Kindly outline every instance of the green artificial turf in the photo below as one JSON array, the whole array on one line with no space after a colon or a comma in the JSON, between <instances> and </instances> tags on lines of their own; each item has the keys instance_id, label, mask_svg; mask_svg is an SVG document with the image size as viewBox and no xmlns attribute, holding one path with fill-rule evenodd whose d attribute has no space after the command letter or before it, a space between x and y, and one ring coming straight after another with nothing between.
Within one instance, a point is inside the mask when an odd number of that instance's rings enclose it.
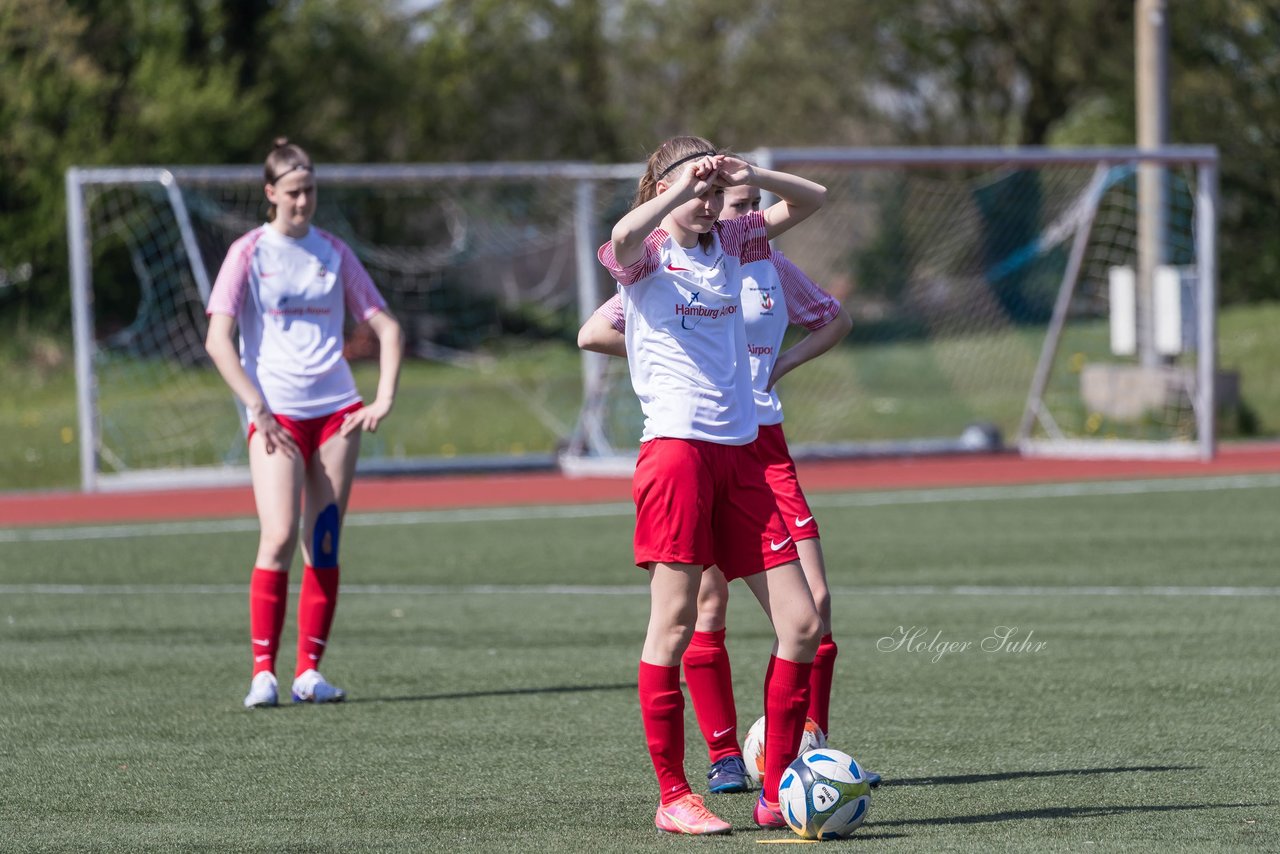
<instances>
[{"instance_id":1,"label":"green artificial turf","mask_svg":"<svg viewBox=\"0 0 1280 854\"><path fill-rule=\"evenodd\" d=\"M246 711L239 704L248 685L247 578L256 538L253 520L0 532L0 851L755 851L760 840L790 838L787 831L758 831L749 820L754 794L708 796L708 803L736 826L730 838L698 840L661 835L652 826L657 794L636 702L636 666L648 610L643 574L630 563L630 507L623 504L488 512L446 511L351 517L343 541L344 588L324 672L351 694L345 705ZM838 653L830 742L884 775L867 822L850 841L823 844L858 851L1082 851L1276 850L1280 845L1280 801L1271 785L1280 760L1277 580L1279 480L1258 478L812 495L828 561ZM768 625L742 585L734 584L728 621L741 735L762 710L761 681L771 642ZM706 753L689 712L687 770L696 791L705 788ZM286 677L293 663L291 615L280 665Z\"/></svg>"}]
</instances>

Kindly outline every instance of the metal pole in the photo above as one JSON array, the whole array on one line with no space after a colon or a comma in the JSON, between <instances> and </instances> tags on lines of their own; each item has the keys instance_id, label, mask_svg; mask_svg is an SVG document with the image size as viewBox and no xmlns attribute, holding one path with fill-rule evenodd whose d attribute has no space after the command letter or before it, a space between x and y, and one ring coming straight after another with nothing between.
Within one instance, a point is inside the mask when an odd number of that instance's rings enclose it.
<instances>
[{"instance_id":1,"label":"metal pole","mask_svg":"<svg viewBox=\"0 0 1280 854\"><path fill-rule=\"evenodd\" d=\"M1218 194L1218 166L1215 162L1200 164L1196 204L1196 252L1198 264L1198 374L1197 435L1201 459L1205 461L1212 460L1216 453L1216 369L1217 357L1216 348L1217 290L1216 245Z\"/></svg>"},{"instance_id":2,"label":"metal pole","mask_svg":"<svg viewBox=\"0 0 1280 854\"><path fill-rule=\"evenodd\" d=\"M1158 149L1166 144L1168 136L1168 91L1167 72L1168 28L1166 0L1136 0L1135 15L1137 114L1137 145L1140 150ZM1166 170L1160 165L1145 162L1138 165L1138 221L1139 237L1136 304L1138 358L1143 366L1154 367L1161 361L1156 351L1154 331L1155 327L1154 280L1157 267L1167 260L1166 243Z\"/></svg>"},{"instance_id":3,"label":"metal pole","mask_svg":"<svg viewBox=\"0 0 1280 854\"><path fill-rule=\"evenodd\" d=\"M1078 220L1071 249L1042 349L1025 406L1016 441L1020 447L1031 438L1037 417L1048 430L1059 433L1055 438L1061 438L1060 431L1043 404L1044 395L1082 266L1099 202L1108 185L1107 178L1109 167L1099 164L1085 196L1087 206Z\"/></svg>"},{"instance_id":4,"label":"metal pole","mask_svg":"<svg viewBox=\"0 0 1280 854\"><path fill-rule=\"evenodd\" d=\"M596 256L597 244L595 222L596 181L584 178L578 180L575 190L575 205L574 224L578 310L580 326L588 320L600 303L600 295L597 285L600 268ZM601 447L603 435L598 407L601 403L607 356L584 350L580 353L584 402L580 419L580 431L574 440L582 443L581 451L590 456L602 454L606 449Z\"/></svg>"},{"instance_id":5,"label":"metal pole","mask_svg":"<svg viewBox=\"0 0 1280 854\"><path fill-rule=\"evenodd\" d=\"M211 291L207 273L185 201L172 173L166 170L162 175L160 182L165 190L175 216L194 279L203 304L208 304Z\"/></svg>"},{"instance_id":6,"label":"metal pole","mask_svg":"<svg viewBox=\"0 0 1280 854\"><path fill-rule=\"evenodd\" d=\"M82 492L94 492L97 486L97 466L96 455L98 440L96 412L96 380L92 368L96 345L93 332L93 294L88 256L90 241L79 170L73 167L67 171L65 178L68 241L70 256L70 285L71 291L81 482Z\"/></svg>"}]
</instances>

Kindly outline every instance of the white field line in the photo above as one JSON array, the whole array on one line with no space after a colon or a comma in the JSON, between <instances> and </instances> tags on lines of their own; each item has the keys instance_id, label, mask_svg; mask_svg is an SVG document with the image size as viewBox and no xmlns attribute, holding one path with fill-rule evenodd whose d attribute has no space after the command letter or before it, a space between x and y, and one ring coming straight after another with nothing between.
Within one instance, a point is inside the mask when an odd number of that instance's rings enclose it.
<instances>
[{"instance_id":1,"label":"white field line","mask_svg":"<svg viewBox=\"0 0 1280 854\"><path fill-rule=\"evenodd\" d=\"M812 507L846 508L984 501L1022 500L1104 496L1206 492L1280 487L1280 473L1246 475L966 487L839 493L815 493L808 498ZM351 514L344 523L349 527L368 527L560 519L574 519L629 516L635 511L630 501L584 505L534 505L506 507ZM108 525L23 528L0 528L0 543L113 539L156 536L253 532L259 528L256 519L239 519Z\"/></svg>"},{"instance_id":2,"label":"white field line","mask_svg":"<svg viewBox=\"0 0 1280 854\"><path fill-rule=\"evenodd\" d=\"M1065 597L1280 597L1280 587L1185 586L975 586L900 585L896 586L835 587L831 592L842 597L873 596L989 596L1042 598ZM343 585L342 594L449 596L470 595L571 596L648 596L648 587L643 585L396 585L352 585ZM247 584L202 585L194 584L28 584L0 584L0 595L131 596L156 595L219 595L244 596Z\"/></svg>"}]
</instances>

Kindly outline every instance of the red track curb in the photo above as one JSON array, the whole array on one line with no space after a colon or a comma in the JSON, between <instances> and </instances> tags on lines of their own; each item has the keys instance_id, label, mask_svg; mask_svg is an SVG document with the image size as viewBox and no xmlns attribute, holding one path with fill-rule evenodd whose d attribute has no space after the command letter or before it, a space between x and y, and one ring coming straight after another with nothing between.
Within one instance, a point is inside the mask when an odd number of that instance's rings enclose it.
<instances>
[{"instance_id":1,"label":"red track curb","mask_svg":"<svg viewBox=\"0 0 1280 854\"><path fill-rule=\"evenodd\" d=\"M1253 443L1223 446L1212 462L1129 460L1093 460L1026 458L1013 454L985 454L798 463L799 476L807 492L925 488L1145 478L1194 477L1280 472L1280 443ZM405 478L361 477L354 486L349 512L360 512L538 504L563 504L631 501L629 478L568 478L556 473L457 475ZM0 494L0 527L176 520L199 518L253 517L256 511L249 486L88 494L69 492Z\"/></svg>"}]
</instances>

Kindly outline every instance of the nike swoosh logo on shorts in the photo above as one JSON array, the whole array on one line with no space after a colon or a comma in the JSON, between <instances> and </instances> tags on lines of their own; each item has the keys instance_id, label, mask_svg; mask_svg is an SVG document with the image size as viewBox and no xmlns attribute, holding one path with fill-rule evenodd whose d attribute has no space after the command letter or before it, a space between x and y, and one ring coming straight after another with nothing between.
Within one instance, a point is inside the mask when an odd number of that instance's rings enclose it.
<instances>
[{"instance_id":1,"label":"nike swoosh logo on shorts","mask_svg":"<svg viewBox=\"0 0 1280 854\"><path fill-rule=\"evenodd\" d=\"M733 730L733 726L722 730L713 731L712 738L719 738Z\"/></svg>"},{"instance_id":2,"label":"nike swoosh logo on shorts","mask_svg":"<svg viewBox=\"0 0 1280 854\"><path fill-rule=\"evenodd\" d=\"M771 549L776 552L782 549L793 539L789 536L780 543L774 543L771 539Z\"/></svg>"},{"instance_id":3,"label":"nike swoosh logo on shorts","mask_svg":"<svg viewBox=\"0 0 1280 854\"><path fill-rule=\"evenodd\" d=\"M814 519L814 516L811 515L802 520L797 516L795 520L796 527L804 527Z\"/></svg>"}]
</instances>

